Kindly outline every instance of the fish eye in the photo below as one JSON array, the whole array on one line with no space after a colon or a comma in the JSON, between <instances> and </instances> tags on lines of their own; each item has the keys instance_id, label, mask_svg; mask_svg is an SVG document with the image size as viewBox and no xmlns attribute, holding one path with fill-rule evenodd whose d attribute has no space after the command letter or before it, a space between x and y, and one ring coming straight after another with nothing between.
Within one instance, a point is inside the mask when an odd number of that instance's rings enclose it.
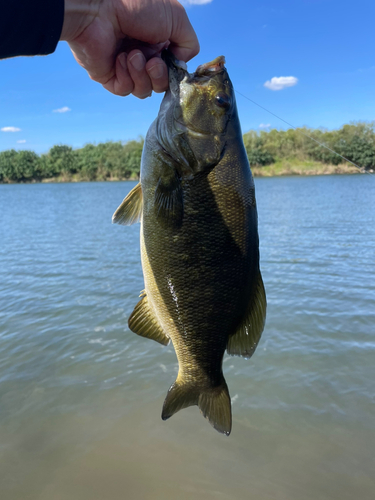
<instances>
[{"instance_id":1,"label":"fish eye","mask_svg":"<svg viewBox=\"0 0 375 500\"><path fill-rule=\"evenodd\" d=\"M226 94L222 92L220 92L220 93L216 95L215 100L216 105L223 108L229 108L231 104L231 100L229 96Z\"/></svg>"}]
</instances>

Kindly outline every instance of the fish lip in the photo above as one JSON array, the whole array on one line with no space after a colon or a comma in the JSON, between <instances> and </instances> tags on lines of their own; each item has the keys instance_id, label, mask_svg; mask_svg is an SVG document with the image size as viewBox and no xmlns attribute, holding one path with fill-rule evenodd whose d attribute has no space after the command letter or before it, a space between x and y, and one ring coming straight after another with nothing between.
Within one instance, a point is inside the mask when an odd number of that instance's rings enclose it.
<instances>
[{"instance_id":1,"label":"fish lip","mask_svg":"<svg viewBox=\"0 0 375 500\"><path fill-rule=\"evenodd\" d=\"M183 61L178 60L171 50L167 49L164 49L161 54L162 59L166 64L168 68L168 69L175 70L181 70L187 73L187 67L185 62Z\"/></svg>"},{"instance_id":2,"label":"fish lip","mask_svg":"<svg viewBox=\"0 0 375 500\"><path fill-rule=\"evenodd\" d=\"M225 57L223 56L218 56L218 57L211 61L207 63L202 64L198 66L194 74L194 76L198 77L201 76L211 76L215 74L219 73L225 70Z\"/></svg>"},{"instance_id":3,"label":"fish lip","mask_svg":"<svg viewBox=\"0 0 375 500\"><path fill-rule=\"evenodd\" d=\"M189 76L186 65L183 61L179 61L175 56L169 49L164 49L161 54L162 59L166 64L168 69L169 85L166 95L170 92L174 98L179 99L180 91L180 84L183 80Z\"/></svg>"}]
</instances>

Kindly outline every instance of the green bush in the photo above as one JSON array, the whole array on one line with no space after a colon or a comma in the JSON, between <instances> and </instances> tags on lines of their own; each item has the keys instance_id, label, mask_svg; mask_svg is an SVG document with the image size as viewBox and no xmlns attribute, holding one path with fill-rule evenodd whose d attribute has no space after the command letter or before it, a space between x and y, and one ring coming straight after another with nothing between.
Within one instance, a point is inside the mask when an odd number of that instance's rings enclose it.
<instances>
[{"instance_id":1,"label":"green bush","mask_svg":"<svg viewBox=\"0 0 375 500\"><path fill-rule=\"evenodd\" d=\"M57 145L52 147L49 152L40 156L31 151L19 151L11 150L0 152L0 182L24 182L58 177L67 180L102 180L139 178L141 158L144 140L140 139L127 142L108 142L96 144L88 144L76 150L66 145ZM358 122L345 125L337 130L311 129L304 127L298 129L261 131L250 131L243 135L245 148L251 165L262 167L280 161L295 160L300 161L311 160L336 165L345 161L339 156L318 144L323 144L363 168L368 169L375 169L375 123ZM308 137L314 138L315 142Z\"/></svg>"},{"instance_id":2,"label":"green bush","mask_svg":"<svg viewBox=\"0 0 375 500\"><path fill-rule=\"evenodd\" d=\"M66 180L98 180L139 178L141 157L144 142L142 138L124 143L120 142L110 142L86 145L82 148L75 150L66 145L55 145L47 153L40 156L33 152L24 150L20 151L12 150L0 152L0 182L21 182L61 177Z\"/></svg>"},{"instance_id":3,"label":"green bush","mask_svg":"<svg viewBox=\"0 0 375 500\"><path fill-rule=\"evenodd\" d=\"M375 122L358 122L345 125L338 130L329 131L322 129L309 129L305 127L296 129L282 130L273 129L268 132L263 131L259 132L251 131L244 135L244 142L250 163L259 166L265 165L278 160L286 160L295 159L303 161L310 160L336 165L345 162L339 155L346 158L361 167L366 169L375 168Z\"/></svg>"},{"instance_id":4,"label":"green bush","mask_svg":"<svg viewBox=\"0 0 375 500\"><path fill-rule=\"evenodd\" d=\"M42 176L40 157L34 152L25 150L17 151L13 150L9 150L0 153L0 180L3 182L18 182L36 180L40 180Z\"/></svg>"}]
</instances>

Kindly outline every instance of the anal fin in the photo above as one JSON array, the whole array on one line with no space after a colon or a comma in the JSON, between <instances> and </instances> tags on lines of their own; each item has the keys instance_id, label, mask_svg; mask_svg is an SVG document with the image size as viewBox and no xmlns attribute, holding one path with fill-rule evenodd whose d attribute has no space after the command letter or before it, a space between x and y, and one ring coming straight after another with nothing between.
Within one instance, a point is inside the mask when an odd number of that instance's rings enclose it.
<instances>
[{"instance_id":1,"label":"anal fin","mask_svg":"<svg viewBox=\"0 0 375 500\"><path fill-rule=\"evenodd\" d=\"M163 345L168 345L170 339L164 332L150 307L146 293L142 292L140 301L138 302L129 318L128 323L130 330L139 335L154 340Z\"/></svg>"},{"instance_id":2,"label":"anal fin","mask_svg":"<svg viewBox=\"0 0 375 500\"><path fill-rule=\"evenodd\" d=\"M243 320L236 331L229 339L227 345L227 353L231 355L236 355L248 358L252 356L259 342L264 328L266 313L266 296L262 277L260 271L259 272L255 289L255 295L253 295L247 309Z\"/></svg>"},{"instance_id":3,"label":"anal fin","mask_svg":"<svg viewBox=\"0 0 375 500\"><path fill-rule=\"evenodd\" d=\"M142 214L143 200L141 185L139 182L129 193L115 212L112 218L112 222L123 225L131 225L135 223L139 222Z\"/></svg>"}]
</instances>

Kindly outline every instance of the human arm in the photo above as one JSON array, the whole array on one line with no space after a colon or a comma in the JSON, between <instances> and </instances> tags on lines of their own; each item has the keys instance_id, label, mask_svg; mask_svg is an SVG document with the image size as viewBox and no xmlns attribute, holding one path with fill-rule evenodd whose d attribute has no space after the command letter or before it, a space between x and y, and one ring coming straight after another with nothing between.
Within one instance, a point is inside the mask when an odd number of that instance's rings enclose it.
<instances>
[{"instance_id":1,"label":"human arm","mask_svg":"<svg viewBox=\"0 0 375 500\"><path fill-rule=\"evenodd\" d=\"M32 55L44 55L52 53L55 49L61 33L64 17L64 0L39 0L35 1L25 0L0 0L0 59L23 55L27 56Z\"/></svg>"}]
</instances>

